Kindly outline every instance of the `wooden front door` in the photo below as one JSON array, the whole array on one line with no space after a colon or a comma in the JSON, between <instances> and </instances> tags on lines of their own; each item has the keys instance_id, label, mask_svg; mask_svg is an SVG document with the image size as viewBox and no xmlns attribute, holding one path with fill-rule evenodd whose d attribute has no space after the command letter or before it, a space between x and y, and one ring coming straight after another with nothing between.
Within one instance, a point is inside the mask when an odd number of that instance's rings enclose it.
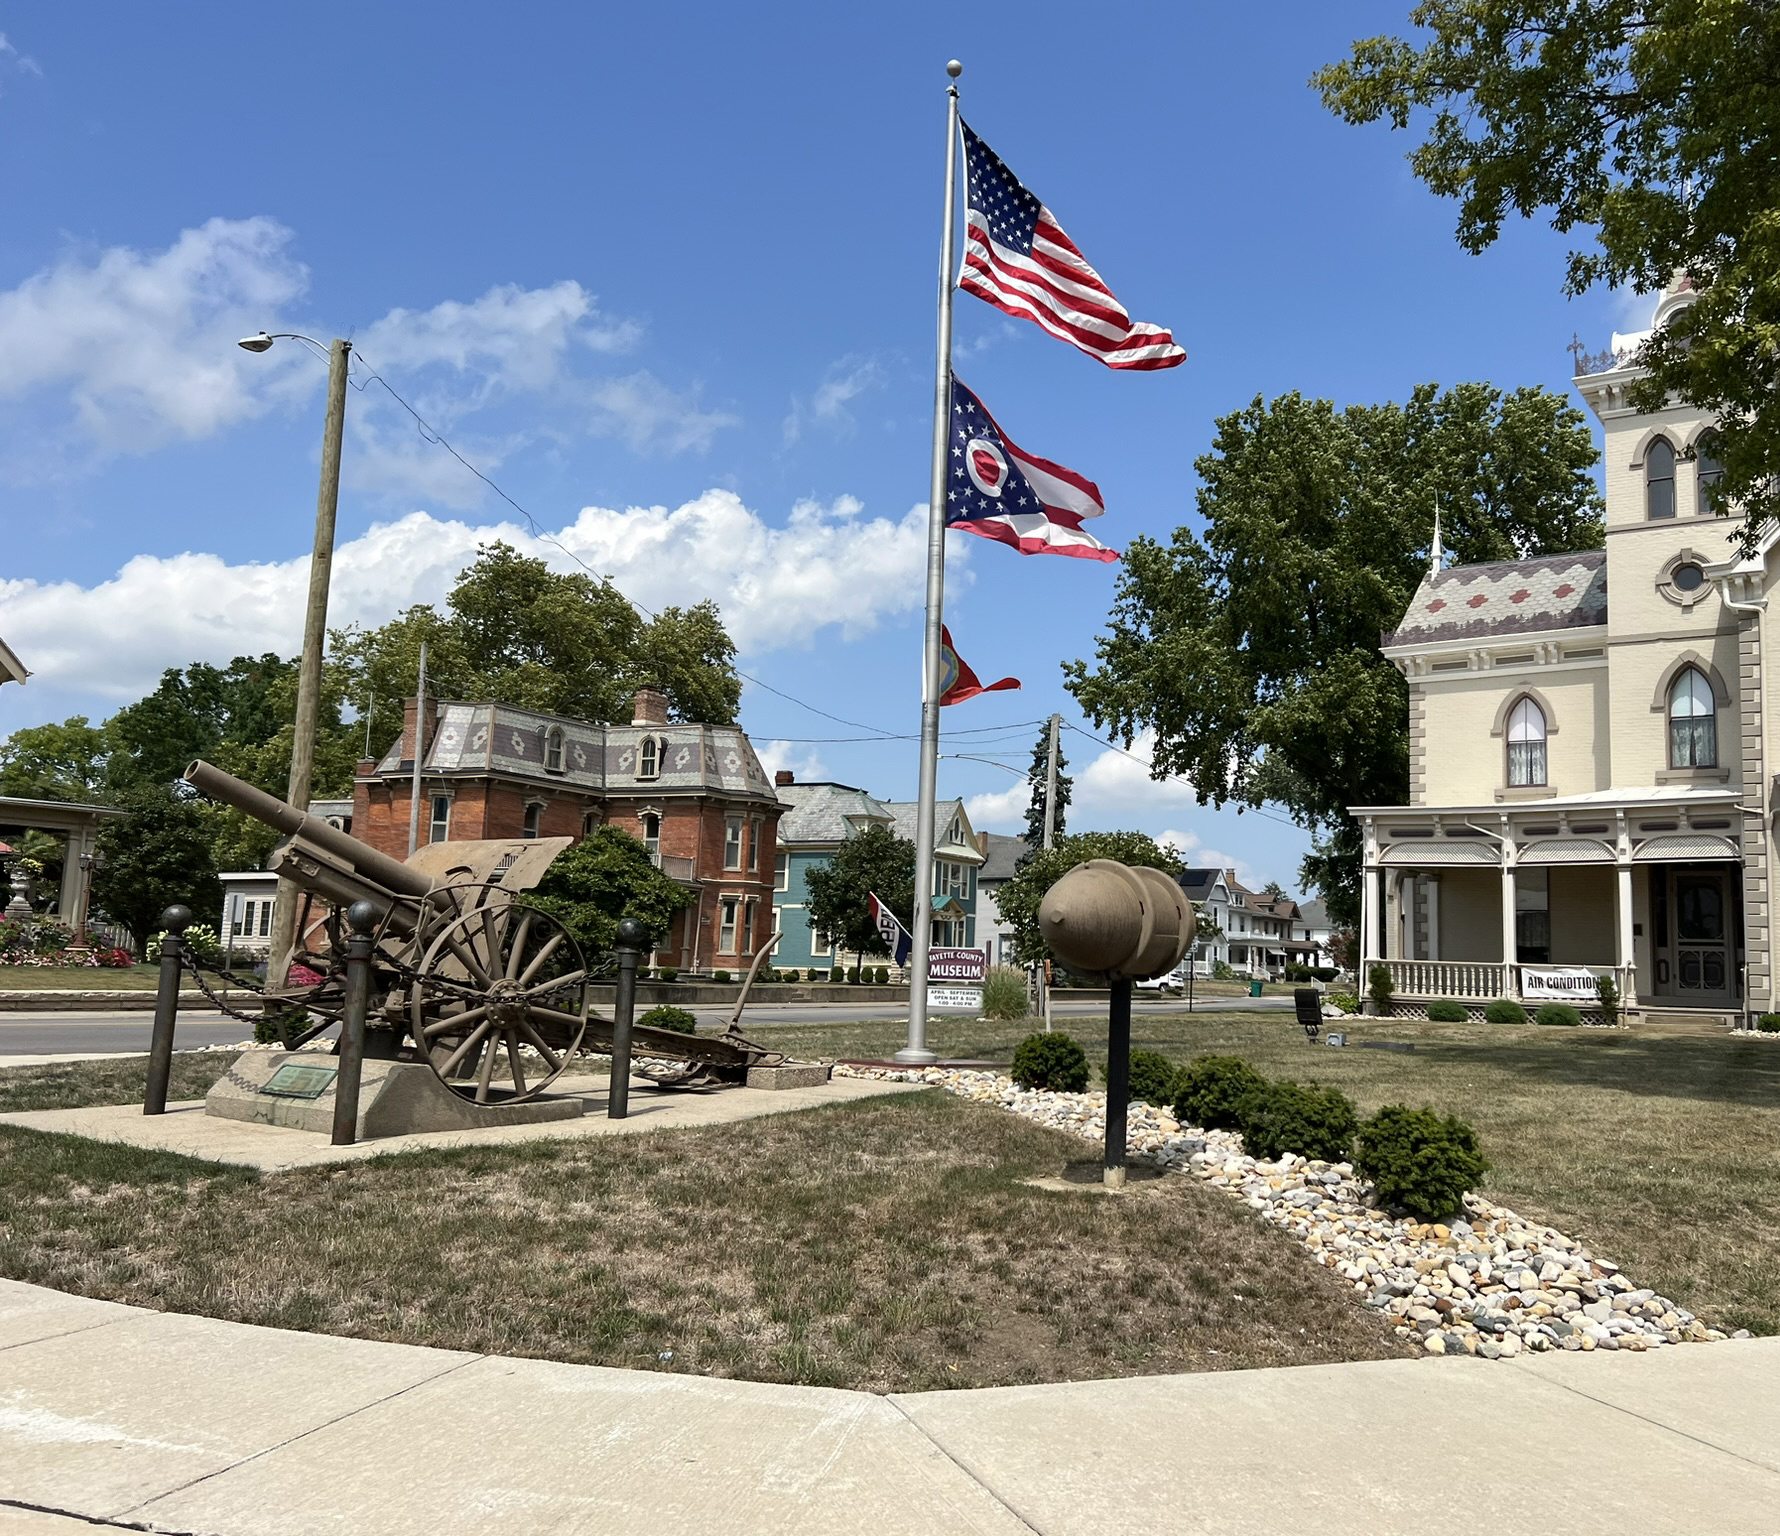
<instances>
[{"instance_id":1,"label":"wooden front door","mask_svg":"<svg viewBox=\"0 0 1780 1536\"><path fill-rule=\"evenodd\" d=\"M1657 932L1657 994L1680 1005L1705 1008L1730 1006L1740 994L1738 944L1732 904L1739 893L1728 870L1697 867L1665 870L1662 877L1664 901L1659 901Z\"/></svg>"}]
</instances>

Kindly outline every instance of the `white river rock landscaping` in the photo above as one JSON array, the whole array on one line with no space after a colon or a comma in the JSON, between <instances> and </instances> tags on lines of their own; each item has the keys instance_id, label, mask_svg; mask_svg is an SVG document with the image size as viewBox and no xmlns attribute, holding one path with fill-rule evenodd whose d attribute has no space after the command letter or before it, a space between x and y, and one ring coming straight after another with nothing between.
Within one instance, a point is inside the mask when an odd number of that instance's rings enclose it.
<instances>
[{"instance_id":1,"label":"white river rock landscaping","mask_svg":"<svg viewBox=\"0 0 1780 1536\"><path fill-rule=\"evenodd\" d=\"M1224 1191L1297 1239L1318 1262L1337 1273L1364 1303L1394 1319L1397 1334L1433 1355L1464 1353L1495 1359L1542 1351L1644 1350L1727 1338L1672 1301L1628 1280L1614 1263L1593 1256L1579 1241L1474 1194L1465 1196L1465 1217L1431 1225L1391 1215L1373 1203L1372 1186L1345 1163L1329 1164L1288 1155L1275 1164L1245 1156L1239 1134L1184 1127L1165 1111L1140 1102L1129 1106L1129 1158L1193 1176ZM1007 1078L986 1070L866 1068L837 1064L836 1075L926 1083L1098 1144L1104 1140L1105 1094L1021 1090Z\"/></svg>"}]
</instances>

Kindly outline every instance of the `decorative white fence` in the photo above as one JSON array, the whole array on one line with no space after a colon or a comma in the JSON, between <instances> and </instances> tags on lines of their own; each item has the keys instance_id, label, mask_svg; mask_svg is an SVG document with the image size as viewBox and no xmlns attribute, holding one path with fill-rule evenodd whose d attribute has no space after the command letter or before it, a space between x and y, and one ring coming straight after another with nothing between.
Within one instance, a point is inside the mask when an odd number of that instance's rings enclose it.
<instances>
[{"instance_id":1,"label":"decorative white fence","mask_svg":"<svg viewBox=\"0 0 1780 1536\"><path fill-rule=\"evenodd\" d=\"M1498 998L1522 999L1521 965L1507 965L1497 962L1467 962L1394 959L1370 962L1385 967L1392 978L1395 998L1422 1000L1488 1001ZM1632 998L1635 968L1606 965L1586 965L1575 969L1614 976L1622 1003Z\"/></svg>"}]
</instances>

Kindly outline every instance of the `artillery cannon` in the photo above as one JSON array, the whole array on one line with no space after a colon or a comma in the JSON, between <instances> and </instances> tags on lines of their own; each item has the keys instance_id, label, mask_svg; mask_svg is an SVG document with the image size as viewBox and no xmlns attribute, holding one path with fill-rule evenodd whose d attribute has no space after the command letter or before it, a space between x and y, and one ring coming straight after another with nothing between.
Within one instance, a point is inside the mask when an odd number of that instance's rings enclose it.
<instances>
[{"instance_id":1,"label":"artillery cannon","mask_svg":"<svg viewBox=\"0 0 1780 1536\"><path fill-rule=\"evenodd\" d=\"M611 1054L614 1022L593 1012L588 994L592 979L613 969L609 956L589 961L571 932L554 916L523 900L572 838L432 842L402 862L201 760L183 776L199 792L285 834L267 866L304 893L288 977L268 979L267 1002L307 1013L309 1023L287 1041L297 1046L340 1021L345 1007L345 911L354 901L369 900L379 913L372 956L372 990L366 1018L368 1056L426 1062L450 1092L480 1105L520 1102L542 1094L580 1053ZM631 1030L632 1051L647 1061L636 1070L665 1087L700 1087L745 1080L748 1068L786 1059L740 1037L733 1023L723 1036L701 1037L645 1027Z\"/></svg>"}]
</instances>

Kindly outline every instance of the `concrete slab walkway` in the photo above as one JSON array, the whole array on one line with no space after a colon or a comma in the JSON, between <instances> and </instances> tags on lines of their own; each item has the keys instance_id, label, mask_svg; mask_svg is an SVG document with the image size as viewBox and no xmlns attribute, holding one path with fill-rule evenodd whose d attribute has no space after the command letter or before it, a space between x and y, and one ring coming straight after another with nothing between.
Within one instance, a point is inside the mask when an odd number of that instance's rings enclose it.
<instances>
[{"instance_id":1,"label":"concrete slab walkway","mask_svg":"<svg viewBox=\"0 0 1780 1536\"><path fill-rule=\"evenodd\" d=\"M1634 1358L1544 1356L1511 1363L1431 1359L892 1396L567 1365L287 1332L147 1311L0 1280L0 1536L52 1536L110 1526L207 1536L418 1536L753 1532L973 1533L1408 1536L1461 1523L1500 1535L1770 1536L1780 1525L1780 1339L1672 1348Z\"/></svg>"},{"instance_id":2,"label":"concrete slab walkway","mask_svg":"<svg viewBox=\"0 0 1780 1536\"><path fill-rule=\"evenodd\" d=\"M921 1085L845 1078L812 1087L779 1089L732 1087L700 1092L664 1090L640 1078L633 1080L627 1119L607 1119L606 1075L561 1079L553 1092L582 1094L585 1106L583 1118L538 1124L374 1138L348 1147L334 1147L326 1134L207 1116L203 1100L170 1103L165 1115L146 1117L138 1104L0 1114L0 1124L75 1135L273 1171L370 1158L402 1151L629 1134L727 1123L898 1092L921 1091Z\"/></svg>"}]
</instances>

